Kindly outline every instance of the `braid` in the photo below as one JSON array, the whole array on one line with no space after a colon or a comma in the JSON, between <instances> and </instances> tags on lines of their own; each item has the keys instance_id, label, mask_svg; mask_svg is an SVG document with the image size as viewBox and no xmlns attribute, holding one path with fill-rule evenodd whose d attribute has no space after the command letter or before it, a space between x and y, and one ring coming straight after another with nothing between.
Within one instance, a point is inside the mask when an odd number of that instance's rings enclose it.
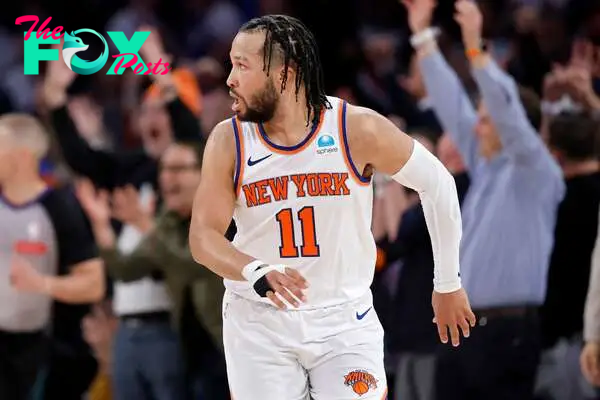
<instances>
[{"instance_id":1,"label":"braid","mask_svg":"<svg viewBox=\"0 0 600 400\"><path fill-rule=\"evenodd\" d=\"M321 112L325 109L332 108L327 98L325 92L323 72L319 57L317 44L313 35L304 24L297 19L289 16L279 15L268 15L250 20L240 28L240 32L246 32L265 31L265 37L263 57L264 57L264 70L269 73L272 60L274 55L281 58L284 65L284 74L281 86L282 93L287 84L288 69L292 63L296 67L295 86L296 100L302 86L304 86L307 106L308 123L318 124Z\"/></svg>"}]
</instances>

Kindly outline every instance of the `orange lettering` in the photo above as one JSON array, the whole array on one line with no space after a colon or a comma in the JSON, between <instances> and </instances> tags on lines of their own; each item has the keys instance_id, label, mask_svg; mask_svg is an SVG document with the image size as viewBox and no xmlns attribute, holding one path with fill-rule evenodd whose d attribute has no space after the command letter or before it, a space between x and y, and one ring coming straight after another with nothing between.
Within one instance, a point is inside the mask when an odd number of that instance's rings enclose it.
<instances>
[{"instance_id":1,"label":"orange lettering","mask_svg":"<svg viewBox=\"0 0 600 400\"><path fill-rule=\"evenodd\" d=\"M288 197L288 186L289 176L281 176L283 177L272 178L268 179L268 183L270 187L276 202L277 201L286 200Z\"/></svg>"},{"instance_id":2,"label":"orange lettering","mask_svg":"<svg viewBox=\"0 0 600 400\"><path fill-rule=\"evenodd\" d=\"M298 212L298 217L301 221L302 233L302 240L301 253L303 257L317 257L321 254L318 243L317 245L314 207L310 206L306 206Z\"/></svg>"},{"instance_id":3,"label":"orange lettering","mask_svg":"<svg viewBox=\"0 0 600 400\"><path fill-rule=\"evenodd\" d=\"M279 224L280 232L281 244L279 248L281 258L294 258L299 256L306 257L318 257L320 254L320 249L317 243L314 207L310 206L305 206L297 214L301 227L300 231L302 243L299 252L296 243L294 231L293 214L292 209L288 208L284 208L277 213L275 217Z\"/></svg>"},{"instance_id":4,"label":"orange lettering","mask_svg":"<svg viewBox=\"0 0 600 400\"><path fill-rule=\"evenodd\" d=\"M258 203L261 205L266 204L271 202L271 196L267 193L268 181L269 180L265 179L254 183L255 184L257 188L258 198Z\"/></svg>"},{"instance_id":5,"label":"orange lettering","mask_svg":"<svg viewBox=\"0 0 600 400\"><path fill-rule=\"evenodd\" d=\"M319 173L318 175L319 179L320 193L321 196L331 196L335 194L335 193L332 187L332 178L330 173Z\"/></svg>"},{"instance_id":6,"label":"orange lettering","mask_svg":"<svg viewBox=\"0 0 600 400\"><path fill-rule=\"evenodd\" d=\"M295 243L293 220L292 210L289 208L280 210L276 215L276 219L279 223L280 230L281 244L279 248L281 258L293 258L298 257L298 249Z\"/></svg>"},{"instance_id":7,"label":"orange lettering","mask_svg":"<svg viewBox=\"0 0 600 400\"><path fill-rule=\"evenodd\" d=\"M258 205L258 200L256 194L255 185L256 184L252 183L251 184L247 184L242 186L242 189L244 193L246 201L247 207L253 207L257 205Z\"/></svg>"},{"instance_id":8,"label":"orange lettering","mask_svg":"<svg viewBox=\"0 0 600 400\"><path fill-rule=\"evenodd\" d=\"M335 195L349 195L350 191L347 186L346 182L349 177L348 173L333 173L332 176L334 180L334 191Z\"/></svg>"},{"instance_id":9,"label":"orange lettering","mask_svg":"<svg viewBox=\"0 0 600 400\"><path fill-rule=\"evenodd\" d=\"M306 194L304 190L304 183L306 180L306 175L304 174L295 174L297 175L292 175L290 176L292 180L297 188L297 197L304 197L307 195Z\"/></svg>"},{"instance_id":10,"label":"orange lettering","mask_svg":"<svg viewBox=\"0 0 600 400\"><path fill-rule=\"evenodd\" d=\"M313 173L311 173L307 175L307 186L308 194L311 196L318 196L320 193L319 186L318 175Z\"/></svg>"}]
</instances>

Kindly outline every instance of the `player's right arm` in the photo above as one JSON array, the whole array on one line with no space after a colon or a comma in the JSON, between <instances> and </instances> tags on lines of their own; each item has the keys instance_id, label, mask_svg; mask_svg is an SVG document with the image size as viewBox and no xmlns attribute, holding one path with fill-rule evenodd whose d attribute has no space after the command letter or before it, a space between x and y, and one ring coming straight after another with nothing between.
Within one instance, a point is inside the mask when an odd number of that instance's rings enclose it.
<instances>
[{"instance_id":1,"label":"player's right arm","mask_svg":"<svg viewBox=\"0 0 600 400\"><path fill-rule=\"evenodd\" d=\"M235 164L235 139L229 121L223 121L216 126L207 141L202 163L201 180L194 199L189 237L191 253L195 260L219 275L227 279L243 281L242 268L254 260L254 258L237 250L224 235L231 222L235 203L235 196L233 180Z\"/></svg>"},{"instance_id":2,"label":"player's right arm","mask_svg":"<svg viewBox=\"0 0 600 400\"><path fill-rule=\"evenodd\" d=\"M236 160L235 141L231 120L227 120L218 124L213 130L207 142L202 164L201 179L193 204L189 241L191 252L194 260L225 279L250 282L259 295L270 298L279 308L286 308L276 293L295 306L298 302L288 292L292 292L298 299L303 300L302 289L306 288L306 281L296 270L280 265L269 265L253 257L238 250L225 236L233 215L236 198L233 180Z\"/></svg>"}]
</instances>

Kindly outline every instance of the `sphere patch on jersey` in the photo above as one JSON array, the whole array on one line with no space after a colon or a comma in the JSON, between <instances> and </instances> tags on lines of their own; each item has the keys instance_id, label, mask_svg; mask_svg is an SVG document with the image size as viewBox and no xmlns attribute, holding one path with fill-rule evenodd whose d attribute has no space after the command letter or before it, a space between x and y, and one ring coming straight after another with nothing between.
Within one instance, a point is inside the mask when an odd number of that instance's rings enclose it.
<instances>
[{"instance_id":1,"label":"sphere patch on jersey","mask_svg":"<svg viewBox=\"0 0 600 400\"><path fill-rule=\"evenodd\" d=\"M318 147L330 147L334 145L335 145L335 143L334 139L331 135L327 134L323 134L325 135L320 136L317 143Z\"/></svg>"}]
</instances>

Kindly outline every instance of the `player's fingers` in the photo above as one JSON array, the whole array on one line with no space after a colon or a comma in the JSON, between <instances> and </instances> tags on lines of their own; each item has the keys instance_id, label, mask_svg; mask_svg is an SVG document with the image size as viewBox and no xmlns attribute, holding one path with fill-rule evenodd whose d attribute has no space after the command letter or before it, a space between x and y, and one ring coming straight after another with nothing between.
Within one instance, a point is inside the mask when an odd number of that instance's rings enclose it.
<instances>
[{"instance_id":1,"label":"player's fingers","mask_svg":"<svg viewBox=\"0 0 600 400\"><path fill-rule=\"evenodd\" d=\"M306 301L306 297L303 292L303 288L298 286L297 281L291 279L285 275L280 275L280 284L286 289L290 292L299 300L303 302Z\"/></svg>"},{"instance_id":2,"label":"player's fingers","mask_svg":"<svg viewBox=\"0 0 600 400\"><path fill-rule=\"evenodd\" d=\"M279 296L283 297L286 301L294 307L298 307L299 305L299 300L295 297L293 296L291 292L287 290L284 286L279 286L278 290L276 292Z\"/></svg>"},{"instance_id":3,"label":"player's fingers","mask_svg":"<svg viewBox=\"0 0 600 400\"><path fill-rule=\"evenodd\" d=\"M453 323L449 325L450 332L452 345L456 347L459 345L460 341L460 336L458 326L456 323Z\"/></svg>"},{"instance_id":4,"label":"player's fingers","mask_svg":"<svg viewBox=\"0 0 600 400\"><path fill-rule=\"evenodd\" d=\"M305 301L305 297L302 292L302 288L298 286L296 281L284 274L278 272L273 274L267 278L272 288L287 300L294 300L290 303L297 307L298 305L298 300ZM291 296L290 291L295 297Z\"/></svg>"},{"instance_id":5,"label":"player's fingers","mask_svg":"<svg viewBox=\"0 0 600 400\"><path fill-rule=\"evenodd\" d=\"M598 357L594 356L591 356L587 358L591 359L590 360L590 366L589 364L591 374L597 378L600 376L600 367Z\"/></svg>"},{"instance_id":6,"label":"player's fingers","mask_svg":"<svg viewBox=\"0 0 600 400\"><path fill-rule=\"evenodd\" d=\"M285 275L295 280L300 287L306 288L308 287L308 283L304 277L296 270L292 268L286 268L285 271Z\"/></svg>"},{"instance_id":7,"label":"player's fingers","mask_svg":"<svg viewBox=\"0 0 600 400\"><path fill-rule=\"evenodd\" d=\"M271 285L278 297L282 297L284 299L290 304L295 307L298 307L299 302L286 288L280 281L284 278L282 275L278 275L276 280Z\"/></svg>"},{"instance_id":8,"label":"player's fingers","mask_svg":"<svg viewBox=\"0 0 600 400\"><path fill-rule=\"evenodd\" d=\"M584 376L588 382L593 382L594 378L594 374L592 372L592 361L588 354L584 352L581 356L580 361L581 370Z\"/></svg>"},{"instance_id":9,"label":"player's fingers","mask_svg":"<svg viewBox=\"0 0 600 400\"><path fill-rule=\"evenodd\" d=\"M459 321L459 325L463 335L463 337L468 338L470 335L470 328L469 323L466 319L462 319Z\"/></svg>"},{"instance_id":10,"label":"player's fingers","mask_svg":"<svg viewBox=\"0 0 600 400\"><path fill-rule=\"evenodd\" d=\"M269 298L275 305L276 306L281 309L285 309L287 308L283 302L274 294L276 293L272 291L268 291L270 292L267 292L267 298Z\"/></svg>"},{"instance_id":11,"label":"player's fingers","mask_svg":"<svg viewBox=\"0 0 600 400\"><path fill-rule=\"evenodd\" d=\"M466 318L469 323L469 324L471 327L475 327L476 323L476 317L472 310L469 307L466 314Z\"/></svg>"},{"instance_id":12,"label":"player's fingers","mask_svg":"<svg viewBox=\"0 0 600 400\"><path fill-rule=\"evenodd\" d=\"M445 344L448 342L448 337L447 326L444 324L437 323L438 332L441 342Z\"/></svg>"}]
</instances>

